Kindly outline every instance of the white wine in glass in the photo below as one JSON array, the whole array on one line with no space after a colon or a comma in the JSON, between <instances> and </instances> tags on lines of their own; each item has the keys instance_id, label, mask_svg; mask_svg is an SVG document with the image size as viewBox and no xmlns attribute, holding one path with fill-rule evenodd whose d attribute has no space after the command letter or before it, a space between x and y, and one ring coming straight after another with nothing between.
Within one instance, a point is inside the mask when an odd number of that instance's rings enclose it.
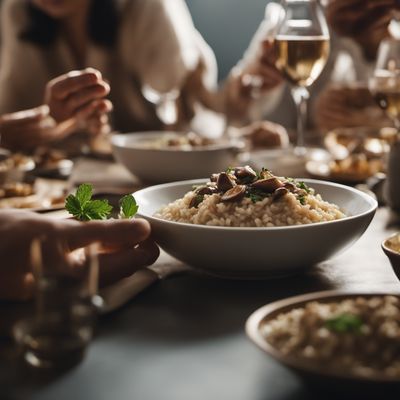
<instances>
[{"instance_id":1,"label":"white wine in glass","mask_svg":"<svg viewBox=\"0 0 400 400\"><path fill-rule=\"evenodd\" d=\"M278 58L276 64L287 80L293 85L307 87L311 85L318 77L322 71L329 55L329 38L322 36L299 37L293 36L278 35L275 40Z\"/></svg>"},{"instance_id":2,"label":"white wine in glass","mask_svg":"<svg viewBox=\"0 0 400 400\"><path fill-rule=\"evenodd\" d=\"M330 39L329 32L323 12L317 0L282 0L284 13L278 26L274 42L277 59L276 66L291 85L291 92L297 108L297 138L295 151L299 155L306 155L304 132L307 112L307 102L309 95L307 88L319 77L328 59L330 50Z\"/></svg>"}]
</instances>

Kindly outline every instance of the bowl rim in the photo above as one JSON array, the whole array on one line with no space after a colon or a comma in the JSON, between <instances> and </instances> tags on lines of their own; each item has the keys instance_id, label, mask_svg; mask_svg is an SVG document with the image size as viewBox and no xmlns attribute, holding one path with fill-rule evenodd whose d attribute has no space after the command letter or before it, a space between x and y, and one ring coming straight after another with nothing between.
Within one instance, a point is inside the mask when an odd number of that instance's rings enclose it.
<instances>
[{"instance_id":1,"label":"bowl rim","mask_svg":"<svg viewBox=\"0 0 400 400\"><path fill-rule=\"evenodd\" d=\"M399 383L400 379L374 373L372 377L359 376L339 371L320 364L307 361L295 356L286 355L266 340L260 331L260 325L271 316L271 318L282 312L288 311L311 301L327 301L358 297L391 296L395 296L400 298L400 292L367 291L331 290L304 294L286 298L272 302L261 307L254 311L247 319L245 325L245 332L249 339L262 350L277 361L295 370L309 373L327 378L337 378L350 381L370 382L381 383Z\"/></svg>"},{"instance_id":2,"label":"bowl rim","mask_svg":"<svg viewBox=\"0 0 400 400\"><path fill-rule=\"evenodd\" d=\"M165 148L149 148L137 146L133 142L129 146L121 144L121 140L134 138L139 140L143 138L155 139L166 134L184 135L186 132L168 131L140 131L142 132L122 133L111 135L111 141L112 147L120 149L137 150L145 152L177 153L199 152L197 153L206 152L211 152L225 150L244 150L246 146L244 139L236 138L224 138L226 142L194 147L189 149Z\"/></svg>"},{"instance_id":3,"label":"bowl rim","mask_svg":"<svg viewBox=\"0 0 400 400\"><path fill-rule=\"evenodd\" d=\"M387 247L387 242L392 239L396 237L396 236L400 237L400 231L395 233L384 239L381 243L381 247L384 252L388 255L391 254L389 255L400 257L400 251L396 251L391 248L388 245Z\"/></svg>"},{"instance_id":4,"label":"bowl rim","mask_svg":"<svg viewBox=\"0 0 400 400\"><path fill-rule=\"evenodd\" d=\"M193 229L204 229L227 230L231 232L240 231L240 232L247 231L251 232L264 231L280 231L306 229L312 229L316 226L320 226L328 224L333 224L360 218L376 211L378 204L376 200L364 192L348 186L336 183L306 178L296 178L296 180L303 181L306 183L310 183L310 187L314 183L320 184L326 186L331 186L350 191L365 199L370 205L368 209L362 213L354 215L346 216L340 219L329 221L322 221L309 224L268 227L232 227L205 225L199 225L182 222L170 221L141 212L139 203L139 210L137 215L151 221L164 223L167 225L189 227ZM208 181L208 178L200 178L202 179L187 180L161 184L150 186L134 192L133 196L158 189L163 189L178 186L194 185Z\"/></svg>"}]
</instances>

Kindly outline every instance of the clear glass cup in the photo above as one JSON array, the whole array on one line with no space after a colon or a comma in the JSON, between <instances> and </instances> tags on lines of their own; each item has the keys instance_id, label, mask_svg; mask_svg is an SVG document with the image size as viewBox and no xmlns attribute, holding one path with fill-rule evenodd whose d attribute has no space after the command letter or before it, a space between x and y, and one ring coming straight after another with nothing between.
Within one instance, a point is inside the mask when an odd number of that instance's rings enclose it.
<instances>
[{"instance_id":1,"label":"clear glass cup","mask_svg":"<svg viewBox=\"0 0 400 400\"><path fill-rule=\"evenodd\" d=\"M92 338L97 312L102 304L102 300L97 294L97 262L91 262L87 269L80 276L72 276L65 267L48 266L40 261L40 265L35 272L35 310L33 315L18 322L14 327L13 331L15 340L20 347L21 353L27 364L35 368L54 369L66 369L76 364L83 358L86 349Z\"/></svg>"},{"instance_id":2,"label":"clear glass cup","mask_svg":"<svg viewBox=\"0 0 400 400\"><path fill-rule=\"evenodd\" d=\"M329 56L330 48L330 39L328 27L321 6L317 0L282 0L283 11L275 33L274 44L277 58L276 65L291 86L291 91L297 110L297 136L295 148L295 153L300 156L306 155L307 151L305 145L305 126L307 114L307 101L309 97L308 87L318 78L324 68Z\"/></svg>"}]
</instances>

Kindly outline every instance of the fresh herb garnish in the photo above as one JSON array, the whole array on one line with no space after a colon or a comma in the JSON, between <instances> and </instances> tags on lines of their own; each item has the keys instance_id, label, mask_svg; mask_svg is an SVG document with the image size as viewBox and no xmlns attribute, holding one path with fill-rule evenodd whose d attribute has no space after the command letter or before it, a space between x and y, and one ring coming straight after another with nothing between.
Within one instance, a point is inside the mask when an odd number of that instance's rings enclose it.
<instances>
[{"instance_id":1,"label":"fresh herb garnish","mask_svg":"<svg viewBox=\"0 0 400 400\"><path fill-rule=\"evenodd\" d=\"M267 193L260 190L258 190L254 188L248 188L246 192L245 197L249 197L253 204L254 203L261 201L265 198L271 195Z\"/></svg>"},{"instance_id":2,"label":"fresh herb garnish","mask_svg":"<svg viewBox=\"0 0 400 400\"><path fill-rule=\"evenodd\" d=\"M348 313L343 313L326 321L325 326L330 330L337 333L360 333L363 322L361 318L357 315L352 314Z\"/></svg>"},{"instance_id":3,"label":"fresh herb garnish","mask_svg":"<svg viewBox=\"0 0 400 400\"><path fill-rule=\"evenodd\" d=\"M106 219L112 210L112 206L108 202L107 200L92 200L93 189L92 185L88 184L83 184L78 187L75 195L71 194L66 198L65 205L66 210L71 214L77 219L83 221L103 219Z\"/></svg>"},{"instance_id":4,"label":"fresh herb garnish","mask_svg":"<svg viewBox=\"0 0 400 400\"><path fill-rule=\"evenodd\" d=\"M309 192L310 194L311 190L303 181L299 181L301 182L296 182L298 188L299 187L301 189L305 190L308 194Z\"/></svg>"},{"instance_id":5,"label":"fresh herb garnish","mask_svg":"<svg viewBox=\"0 0 400 400\"><path fill-rule=\"evenodd\" d=\"M131 195L126 195L121 198L119 202L120 208L120 212L119 214L120 218L129 219L134 217L134 216L137 212L139 207L136 202L135 198Z\"/></svg>"},{"instance_id":6,"label":"fresh herb garnish","mask_svg":"<svg viewBox=\"0 0 400 400\"><path fill-rule=\"evenodd\" d=\"M234 172L234 168L232 167L228 167L225 172L227 173L225 174L232 174L230 173Z\"/></svg>"},{"instance_id":7,"label":"fresh herb garnish","mask_svg":"<svg viewBox=\"0 0 400 400\"><path fill-rule=\"evenodd\" d=\"M304 195L300 195L297 197L301 205L305 205L306 203L306 196Z\"/></svg>"}]
</instances>

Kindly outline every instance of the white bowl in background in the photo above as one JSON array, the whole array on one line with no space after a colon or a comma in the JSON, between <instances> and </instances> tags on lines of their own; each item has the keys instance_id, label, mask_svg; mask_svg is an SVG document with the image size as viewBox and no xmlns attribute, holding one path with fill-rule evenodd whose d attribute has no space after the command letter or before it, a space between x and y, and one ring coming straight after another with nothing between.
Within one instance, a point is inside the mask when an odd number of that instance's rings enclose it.
<instances>
[{"instance_id":1,"label":"white bowl in background","mask_svg":"<svg viewBox=\"0 0 400 400\"><path fill-rule=\"evenodd\" d=\"M195 147L190 150L185 150L170 148L149 148L145 147L147 142L159 140L164 135L177 133L164 131L156 132L145 132L113 135L111 141L114 155L117 161L124 165L132 174L144 182L153 183L159 183L177 181L187 179L201 178L217 171L223 171L228 167L237 163L237 157L244 145L243 141L225 139L217 142L217 144Z\"/></svg>"},{"instance_id":2,"label":"white bowl in background","mask_svg":"<svg viewBox=\"0 0 400 400\"><path fill-rule=\"evenodd\" d=\"M338 184L309 179L302 180L326 200L339 206L348 216L342 219L327 222L281 227L248 228L207 226L167 221L153 216L162 207L179 198L192 189L193 185L204 183L206 179L171 183L149 187L133 193L139 207L139 215L151 223L155 240L167 253L192 266L220 276L239 278L266 278L286 275L298 272L330 258L352 245L366 230L374 215L377 205L376 200L364 193L353 188Z\"/></svg>"}]
</instances>

